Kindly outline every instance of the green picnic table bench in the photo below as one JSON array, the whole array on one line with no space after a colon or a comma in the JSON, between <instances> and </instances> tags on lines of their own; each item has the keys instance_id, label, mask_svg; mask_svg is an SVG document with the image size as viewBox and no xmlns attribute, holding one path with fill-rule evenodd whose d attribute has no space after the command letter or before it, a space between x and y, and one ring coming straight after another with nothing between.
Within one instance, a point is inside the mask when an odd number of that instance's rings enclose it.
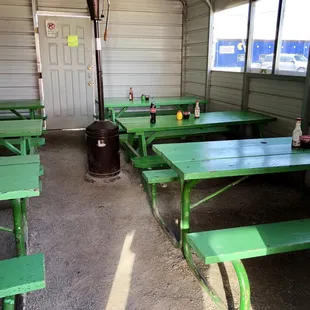
<instances>
[{"instance_id":1,"label":"green picnic table bench","mask_svg":"<svg viewBox=\"0 0 310 310\"><path fill-rule=\"evenodd\" d=\"M162 138L179 137L191 135L202 135L217 132L226 132L230 130L230 127L241 125L251 125L260 128L267 123L276 120L274 117L252 112L242 111L227 111L223 112L219 112L201 113L200 118L196 120L192 115L189 120L184 119L180 121L177 120L175 115L157 117L156 124L150 124L149 117L125 118L117 119L117 122L123 126L126 130L128 135L127 141L123 141L129 151L137 157L143 157L143 158L135 160L137 169L138 168L145 163L142 163L147 156L147 146L152 143L155 139ZM134 143L134 139L136 135L139 140L139 148L135 150Z\"/></svg>"},{"instance_id":2,"label":"green picnic table bench","mask_svg":"<svg viewBox=\"0 0 310 310\"><path fill-rule=\"evenodd\" d=\"M150 102L141 102L141 98L135 98L132 102L127 98L106 98L104 104L108 111L110 119L115 123L117 118L123 117L127 110L133 108L136 110L148 108L150 107ZM199 100L200 104L205 104L209 103L206 100L195 97L174 97L160 98L155 97L155 102L157 109L158 115L163 115L167 113L171 114L171 111L175 111L179 109L186 108L190 105L194 105L196 102L196 100ZM150 111L132 111L125 116L140 116L144 115ZM159 108L163 107L163 109Z\"/></svg>"},{"instance_id":3,"label":"green picnic table bench","mask_svg":"<svg viewBox=\"0 0 310 310\"><path fill-rule=\"evenodd\" d=\"M45 288L46 287L45 278L45 271L44 256L41 252L37 254L29 255L0 261L0 298L3 298L3 302L2 307L3 310L15 310L15 300L14 296Z\"/></svg>"},{"instance_id":4,"label":"green picnic table bench","mask_svg":"<svg viewBox=\"0 0 310 310\"><path fill-rule=\"evenodd\" d=\"M9 120L24 119L22 120L29 119L41 119L45 120L46 118L44 104L38 100L0 100L0 120ZM22 113L26 110L26 114Z\"/></svg>"},{"instance_id":5,"label":"green picnic table bench","mask_svg":"<svg viewBox=\"0 0 310 310\"><path fill-rule=\"evenodd\" d=\"M18 155L25 155L34 152L35 148L40 145L44 144L44 139L39 137L42 133L42 127L43 121L38 119L34 119L32 120L20 120L6 121L0 122L0 145L4 146L14 153ZM19 148L16 147L18 144Z\"/></svg>"},{"instance_id":6,"label":"green picnic table bench","mask_svg":"<svg viewBox=\"0 0 310 310\"><path fill-rule=\"evenodd\" d=\"M242 263L243 259L299 250L310 248L310 219L267 224L193 233L190 230L190 216L191 210L247 179L250 175L298 171L306 171L310 169L310 150L296 150L291 148L291 137L278 138L217 141L154 145L153 150L172 168L167 170L147 171L143 172L144 178L151 187L152 212L160 224L173 240L174 245L181 246L185 257L191 269L209 295L220 309L227 309L226 305L209 285L207 281L192 259L192 251L196 252L199 258L206 264L225 262L231 262L236 272L239 281L240 291L240 310L249 310L251 306L250 297L250 286L246 271ZM177 240L159 214L156 204L156 183L176 181L177 179L181 184L181 201L180 240ZM239 179L197 202L191 202L191 190L200 180L227 177L239 176Z\"/></svg>"},{"instance_id":7,"label":"green picnic table bench","mask_svg":"<svg viewBox=\"0 0 310 310\"><path fill-rule=\"evenodd\" d=\"M39 196L40 192L40 183L39 179L40 171L40 164L39 155L27 155L25 156L16 156L0 157L0 200L9 200L11 204L13 213L13 229L0 226L0 231L2 231L14 234L16 247L17 256L26 257L27 251L27 198L32 197ZM3 301L3 310L14 309L15 299L13 295L27 292L28 290L34 290L33 279L29 277L23 279L23 274L27 274L30 276L33 272L37 272L37 276L44 279L44 268L42 269L41 263L34 257L28 259L10 260L3 265L0 260L0 298L5 297ZM17 268L15 272L21 271L20 279L13 271ZM6 273L2 272L5 266L9 267ZM26 265L28 270L24 270Z\"/></svg>"}]
</instances>

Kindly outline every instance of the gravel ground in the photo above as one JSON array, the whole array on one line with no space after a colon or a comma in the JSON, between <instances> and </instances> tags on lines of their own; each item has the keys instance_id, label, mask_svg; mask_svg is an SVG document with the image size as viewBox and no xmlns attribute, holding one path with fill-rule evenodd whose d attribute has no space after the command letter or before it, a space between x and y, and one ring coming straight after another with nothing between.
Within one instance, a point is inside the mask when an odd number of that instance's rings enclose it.
<instances>
[{"instance_id":1,"label":"gravel ground","mask_svg":"<svg viewBox=\"0 0 310 310\"><path fill-rule=\"evenodd\" d=\"M28 294L28 310L57 310L150 309L154 310L177 309L216 309L190 271L179 250L173 247L150 213L148 200L141 184L140 173L122 160L122 179L109 185L92 184L84 181L86 162L84 132L56 132L46 135L46 144L40 152L45 171L41 196L31 199L28 213L30 253L45 252L47 289ZM309 217L309 198L301 198L297 185L298 174L282 174L253 177L196 209L192 213L192 227L194 231L214 229ZM256 310L279 309L310 309L310 270L309 265L310 251L298 252L245 260L244 264L248 272L252 291L252 308ZM180 191L178 183L159 189L159 208L165 219L173 226L179 217ZM193 191L193 199L199 199L227 184L230 179L220 179L200 183ZM222 277L217 264L203 269L212 285L225 297ZM8 233L0 233L0 259L14 256L14 240ZM230 278L229 285L234 304L238 309L238 283L231 265L226 264L220 268L225 270ZM11 213L5 203L0 203L0 226L11 222Z\"/></svg>"}]
</instances>

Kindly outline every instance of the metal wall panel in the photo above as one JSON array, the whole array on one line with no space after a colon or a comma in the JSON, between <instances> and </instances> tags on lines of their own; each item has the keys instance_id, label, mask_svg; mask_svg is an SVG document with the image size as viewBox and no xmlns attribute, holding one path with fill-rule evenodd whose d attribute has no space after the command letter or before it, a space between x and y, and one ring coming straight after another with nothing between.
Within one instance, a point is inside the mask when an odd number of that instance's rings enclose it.
<instances>
[{"instance_id":1,"label":"metal wall panel","mask_svg":"<svg viewBox=\"0 0 310 310\"><path fill-rule=\"evenodd\" d=\"M209 111L240 110L241 106L242 91L243 79L243 73L236 73L216 71L211 71L210 102Z\"/></svg>"},{"instance_id":2,"label":"metal wall panel","mask_svg":"<svg viewBox=\"0 0 310 310\"><path fill-rule=\"evenodd\" d=\"M181 55L182 33L182 12L183 8L182 3L178 0L161 0L157 1L149 0L120 0L111 2L110 22L107 41L103 40L105 24L101 23L103 77L105 94L106 97L127 97L129 92L129 88L133 87L134 95L139 97L142 93L154 96L179 96L181 89Z\"/></svg>"},{"instance_id":3,"label":"metal wall panel","mask_svg":"<svg viewBox=\"0 0 310 310\"><path fill-rule=\"evenodd\" d=\"M303 98L304 86L304 82L298 81L271 80L254 77L250 79L249 98L249 110L260 112L277 117L277 121L269 124L266 128L266 131L271 135L277 135L284 136L291 135L295 125L296 118L301 116L301 110Z\"/></svg>"},{"instance_id":4,"label":"metal wall panel","mask_svg":"<svg viewBox=\"0 0 310 310\"><path fill-rule=\"evenodd\" d=\"M230 8L241 5L248 3L249 3L249 0L215 0L215 10L216 12Z\"/></svg>"},{"instance_id":5,"label":"metal wall panel","mask_svg":"<svg viewBox=\"0 0 310 310\"><path fill-rule=\"evenodd\" d=\"M65 0L67 1L61 0L38 0L38 9L41 11L54 11L67 12L84 13L88 13L87 1L85 0Z\"/></svg>"},{"instance_id":6,"label":"metal wall panel","mask_svg":"<svg viewBox=\"0 0 310 310\"><path fill-rule=\"evenodd\" d=\"M185 71L184 76L184 86L183 93L186 95L193 95L201 97L205 97L207 62L208 45L209 35L209 8L206 2L201 0L193 0L187 1L188 5L186 23L186 46L184 64Z\"/></svg>"},{"instance_id":7,"label":"metal wall panel","mask_svg":"<svg viewBox=\"0 0 310 310\"><path fill-rule=\"evenodd\" d=\"M39 97L38 88L35 51L34 34L32 18L31 0L15 0L13 6L11 1L2 0L0 4L0 27L1 31L0 36L0 89L1 99L36 99Z\"/></svg>"}]
</instances>

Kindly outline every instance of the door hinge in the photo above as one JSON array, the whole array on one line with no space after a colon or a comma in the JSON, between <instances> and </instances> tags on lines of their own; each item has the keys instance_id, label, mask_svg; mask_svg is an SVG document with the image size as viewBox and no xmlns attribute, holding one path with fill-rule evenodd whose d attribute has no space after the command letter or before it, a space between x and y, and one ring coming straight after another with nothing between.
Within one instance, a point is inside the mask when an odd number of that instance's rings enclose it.
<instances>
[{"instance_id":1,"label":"door hinge","mask_svg":"<svg viewBox=\"0 0 310 310\"><path fill-rule=\"evenodd\" d=\"M34 27L34 33L40 34L39 33L39 27Z\"/></svg>"}]
</instances>

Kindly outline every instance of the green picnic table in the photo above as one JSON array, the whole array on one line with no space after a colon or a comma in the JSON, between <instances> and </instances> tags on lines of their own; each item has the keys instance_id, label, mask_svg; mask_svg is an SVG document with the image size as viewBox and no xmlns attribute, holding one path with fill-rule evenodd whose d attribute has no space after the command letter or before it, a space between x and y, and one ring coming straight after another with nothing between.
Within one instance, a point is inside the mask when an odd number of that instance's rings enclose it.
<instances>
[{"instance_id":1,"label":"green picnic table","mask_svg":"<svg viewBox=\"0 0 310 310\"><path fill-rule=\"evenodd\" d=\"M42 133L42 128L43 120L35 119L33 120L13 120L0 122L0 144L4 146L16 154L21 155L25 155L30 153L32 149L31 137L39 137ZM16 142L20 145L20 150L15 146Z\"/></svg>"},{"instance_id":2,"label":"green picnic table","mask_svg":"<svg viewBox=\"0 0 310 310\"><path fill-rule=\"evenodd\" d=\"M45 288L44 271L44 259L43 254L39 254L27 256L27 250L26 246L27 240L27 198L32 197L39 196L40 192L39 174L40 172L40 162L39 155L29 155L25 156L16 156L0 157L0 200L9 200L11 204L13 213L13 229L0 226L0 231L12 233L15 235L16 250L18 259L12 259L4 261L0 261L0 298L4 298L3 303L3 309L14 309L15 295L24 293L41 288Z\"/></svg>"},{"instance_id":3,"label":"green picnic table","mask_svg":"<svg viewBox=\"0 0 310 310\"><path fill-rule=\"evenodd\" d=\"M184 255L190 267L205 289L220 309L227 308L224 303L210 287L200 271L195 264L192 258L192 251L196 252L199 258L206 264L225 262L230 261L234 267L240 284L240 310L250 310L250 288L248 278L245 269L241 260L244 259L310 248L310 219L268 224L192 233L190 231L190 214L192 209L241 182L251 175L298 171L305 171L310 169L310 150L296 150L291 148L291 137L278 138L235 140L154 145L153 150L170 166L172 170L144 171L144 177L152 187L152 201L154 213L166 231L171 232L160 216L155 204L156 196L156 183L167 181L167 176L171 181L179 180L181 184L181 198L180 241ZM197 202L191 202L191 189L201 180L228 177L241 177L222 189Z\"/></svg>"},{"instance_id":4,"label":"green picnic table","mask_svg":"<svg viewBox=\"0 0 310 310\"><path fill-rule=\"evenodd\" d=\"M29 118L31 119L35 119L39 118L41 119L45 119L45 114L44 104L39 100L0 100L0 112L10 111L12 113L19 119L23 119L24 120ZM0 116L0 121L1 119L6 120L14 120L14 117L7 115L3 115L3 117ZM28 110L29 114L28 116L23 115L21 112L25 111L23 110ZM38 115L37 112L39 110L43 111L43 115Z\"/></svg>"},{"instance_id":5,"label":"green picnic table","mask_svg":"<svg viewBox=\"0 0 310 310\"><path fill-rule=\"evenodd\" d=\"M110 117L113 122L116 123L116 118L120 118L124 114L128 108L150 107L150 102L141 102L141 98L136 98L132 101L126 98L106 98L105 101L105 108L107 108L110 113ZM157 108L168 106L172 106L176 109L182 109L182 106L194 105L198 99L201 104L205 104L208 102L205 100L199 99L196 97L175 97L159 98L155 97L155 103ZM121 110L118 113L117 110Z\"/></svg>"},{"instance_id":6,"label":"green picnic table","mask_svg":"<svg viewBox=\"0 0 310 310\"><path fill-rule=\"evenodd\" d=\"M167 115L157 117L156 124L151 124L149 117L121 118L117 119L117 122L128 132L128 140L124 142L130 150L137 156L147 156L147 146L157 138L161 138L196 134L200 134L202 135L207 133L229 131L228 126L247 125L247 124L260 126L272 121L276 121L276 118L269 116L253 112L241 111L225 111L223 112L219 112L201 113L200 118L196 119L191 115L189 119L177 120L175 115ZM133 142L135 136L138 136L140 144L139 151L135 150Z\"/></svg>"}]
</instances>

